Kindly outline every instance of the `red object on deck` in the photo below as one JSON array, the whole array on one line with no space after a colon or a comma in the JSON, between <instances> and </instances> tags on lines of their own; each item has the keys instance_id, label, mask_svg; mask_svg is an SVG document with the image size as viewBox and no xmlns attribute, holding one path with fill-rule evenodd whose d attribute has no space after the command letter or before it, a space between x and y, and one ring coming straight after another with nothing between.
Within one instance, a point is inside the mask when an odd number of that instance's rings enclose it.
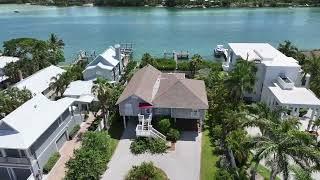
<instances>
[{"instance_id":1,"label":"red object on deck","mask_svg":"<svg viewBox=\"0 0 320 180\"><path fill-rule=\"evenodd\" d=\"M151 104L147 103L139 103L139 108L143 109L152 108L153 106Z\"/></svg>"}]
</instances>

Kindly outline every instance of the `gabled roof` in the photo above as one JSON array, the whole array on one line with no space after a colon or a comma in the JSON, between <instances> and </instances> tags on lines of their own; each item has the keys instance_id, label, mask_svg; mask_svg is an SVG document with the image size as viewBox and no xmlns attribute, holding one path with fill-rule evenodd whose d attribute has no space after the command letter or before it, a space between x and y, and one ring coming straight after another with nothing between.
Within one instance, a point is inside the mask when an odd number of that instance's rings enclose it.
<instances>
[{"instance_id":1,"label":"gabled roof","mask_svg":"<svg viewBox=\"0 0 320 180\"><path fill-rule=\"evenodd\" d=\"M134 95L149 103L153 102L152 101L152 95L154 86L157 80L160 76L161 72L152 66L151 65L147 65L135 73L119 98L116 104L118 104L123 101L127 99L129 97Z\"/></svg>"},{"instance_id":2,"label":"gabled roof","mask_svg":"<svg viewBox=\"0 0 320 180\"><path fill-rule=\"evenodd\" d=\"M155 107L166 108L176 108L199 109L208 109L208 104L204 81L199 80L187 79L186 80L183 73L162 73L150 65L148 65L141 69L134 75L117 102L117 104L125 100L131 96L136 96Z\"/></svg>"},{"instance_id":3,"label":"gabled roof","mask_svg":"<svg viewBox=\"0 0 320 180\"><path fill-rule=\"evenodd\" d=\"M19 107L1 120L4 123L12 128L12 130L6 131L0 130L0 148L10 148L14 149L16 148L23 149L27 149L51 126L64 111L68 109L71 104L76 100L72 98L63 98L57 101L52 101L48 99L42 94L38 94Z\"/></svg>"},{"instance_id":4,"label":"gabled roof","mask_svg":"<svg viewBox=\"0 0 320 180\"><path fill-rule=\"evenodd\" d=\"M87 67L84 71L86 71L90 69L95 69L99 68L105 70L111 70L115 67L111 66L109 66L105 65L100 62L96 65L88 66Z\"/></svg>"},{"instance_id":5,"label":"gabled roof","mask_svg":"<svg viewBox=\"0 0 320 180\"><path fill-rule=\"evenodd\" d=\"M22 80L14 85L16 87L20 89L21 89L25 88L29 90L34 94L42 93L43 91L47 89L52 81L52 77L57 77L58 74L61 74L66 71L65 70L59 67L52 65L50 66L45 68Z\"/></svg>"},{"instance_id":6,"label":"gabled roof","mask_svg":"<svg viewBox=\"0 0 320 180\"><path fill-rule=\"evenodd\" d=\"M183 80L178 80L164 91L163 93L158 93L153 101L153 105L156 107L165 108L178 108L199 109L208 109L208 102L206 93L205 89L205 85L203 81L199 80L185 79L181 79ZM162 86L160 81L160 87Z\"/></svg>"},{"instance_id":7,"label":"gabled roof","mask_svg":"<svg viewBox=\"0 0 320 180\"><path fill-rule=\"evenodd\" d=\"M119 64L119 60L118 60L115 58L116 54L114 47L111 46L102 53L97 56L93 61L88 64L88 67L93 66L94 66L99 63L101 63L106 66L111 66L112 68Z\"/></svg>"},{"instance_id":8,"label":"gabled roof","mask_svg":"<svg viewBox=\"0 0 320 180\"><path fill-rule=\"evenodd\" d=\"M0 69L4 68L8 63L15 62L19 60L19 58L18 57L4 56L0 55Z\"/></svg>"}]
</instances>

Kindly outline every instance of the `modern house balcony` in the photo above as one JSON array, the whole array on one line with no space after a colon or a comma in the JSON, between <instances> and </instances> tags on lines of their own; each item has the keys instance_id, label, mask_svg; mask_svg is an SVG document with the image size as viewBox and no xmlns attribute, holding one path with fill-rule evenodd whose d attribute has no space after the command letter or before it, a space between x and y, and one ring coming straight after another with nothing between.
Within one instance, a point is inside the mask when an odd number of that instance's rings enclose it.
<instances>
[{"instance_id":1,"label":"modern house balcony","mask_svg":"<svg viewBox=\"0 0 320 180\"><path fill-rule=\"evenodd\" d=\"M283 75L281 76L282 75L278 76L277 80L279 85L282 89L289 90L294 88L294 83L287 77Z\"/></svg>"},{"instance_id":2,"label":"modern house balcony","mask_svg":"<svg viewBox=\"0 0 320 180\"><path fill-rule=\"evenodd\" d=\"M0 157L0 164L18 165L31 165L29 159L25 157L20 158L10 157Z\"/></svg>"}]
</instances>

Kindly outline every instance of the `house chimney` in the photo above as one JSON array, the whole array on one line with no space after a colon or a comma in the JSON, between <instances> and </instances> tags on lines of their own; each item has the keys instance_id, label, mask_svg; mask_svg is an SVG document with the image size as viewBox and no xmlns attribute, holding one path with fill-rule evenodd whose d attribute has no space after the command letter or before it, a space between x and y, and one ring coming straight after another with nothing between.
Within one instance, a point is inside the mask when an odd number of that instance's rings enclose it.
<instances>
[{"instance_id":1,"label":"house chimney","mask_svg":"<svg viewBox=\"0 0 320 180\"><path fill-rule=\"evenodd\" d=\"M120 44L117 44L114 46L116 54L115 58L119 61L120 65L120 69L124 68L123 67L123 63L121 57L121 48Z\"/></svg>"},{"instance_id":2,"label":"house chimney","mask_svg":"<svg viewBox=\"0 0 320 180\"><path fill-rule=\"evenodd\" d=\"M22 72L21 70L18 70L18 74L20 82L22 79L23 81L23 77Z\"/></svg>"},{"instance_id":3,"label":"house chimney","mask_svg":"<svg viewBox=\"0 0 320 180\"><path fill-rule=\"evenodd\" d=\"M310 85L310 79L311 75L307 73L305 76L305 86L304 84L305 88L309 89Z\"/></svg>"}]
</instances>

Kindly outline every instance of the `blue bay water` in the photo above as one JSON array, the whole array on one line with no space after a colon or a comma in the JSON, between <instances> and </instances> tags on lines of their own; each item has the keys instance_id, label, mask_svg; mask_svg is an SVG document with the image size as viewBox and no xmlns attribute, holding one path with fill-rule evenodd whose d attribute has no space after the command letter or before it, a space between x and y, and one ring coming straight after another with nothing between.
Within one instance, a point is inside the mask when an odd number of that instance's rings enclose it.
<instances>
[{"instance_id":1,"label":"blue bay water","mask_svg":"<svg viewBox=\"0 0 320 180\"><path fill-rule=\"evenodd\" d=\"M188 51L191 53L198 53L206 57L211 57L213 49L217 44L225 44L229 42L267 42L276 46L280 42L286 40L290 40L303 49L320 48L320 8L269 8L251 9L247 8L235 9L177 9L155 8L122 8L100 7L67 7L63 8L23 5L0 5L0 43L12 38L25 37L32 37L44 39L48 38L49 33L55 33L66 42L65 53L68 62L72 61L76 53L80 50L95 51L99 53L109 46L119 42L130 42L134 43L134 54L137 59L145 52L149 52L153 55L162 56L164 51L181 50ZM15 9L21 13L14 13Z\"/></svg>"}]
</instances>

